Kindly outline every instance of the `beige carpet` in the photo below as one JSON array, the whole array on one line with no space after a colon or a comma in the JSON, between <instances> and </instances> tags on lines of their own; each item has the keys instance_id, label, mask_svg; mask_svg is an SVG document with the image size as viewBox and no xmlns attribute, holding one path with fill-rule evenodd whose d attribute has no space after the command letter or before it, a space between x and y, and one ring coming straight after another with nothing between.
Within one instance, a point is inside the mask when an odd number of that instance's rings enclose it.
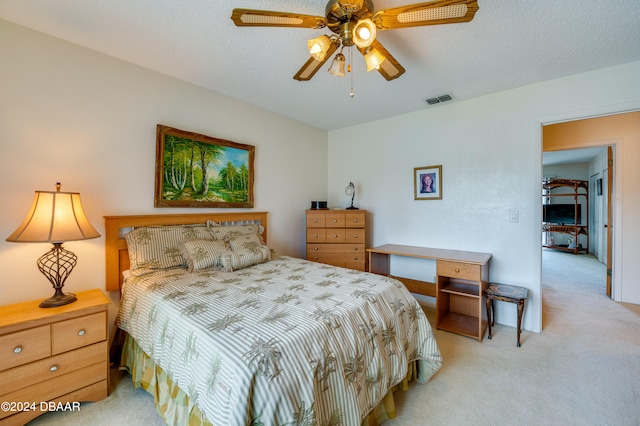
<instances>
[{"instance_id":1,"label":"beige carpet","mask_svg":"<svg viewBox=\"0 0 640 426\"><path fill-rule=\"evenodd\" d=\"M412 384L409 391L397 393L398 418L386 423L390 426L405 425L640 425L640 306L613 302L605 296L605 267L591 256L543 250L543 332L539 334L524 331L521 339L522 347L516 348L516 328L496 324L492 340L479 341L442 331L435 332L443 357L443 367L426 385ZM33 421L32 425L141 425L150 426L162 424L154 410L152 397L140 389L133 389L129 378L114 369L113 380L114 390L108 398L98 403L84 403L79 413L49 413ZM425 309L433 325L435 313L428 305Z\"/></svg>"}]
</instances>

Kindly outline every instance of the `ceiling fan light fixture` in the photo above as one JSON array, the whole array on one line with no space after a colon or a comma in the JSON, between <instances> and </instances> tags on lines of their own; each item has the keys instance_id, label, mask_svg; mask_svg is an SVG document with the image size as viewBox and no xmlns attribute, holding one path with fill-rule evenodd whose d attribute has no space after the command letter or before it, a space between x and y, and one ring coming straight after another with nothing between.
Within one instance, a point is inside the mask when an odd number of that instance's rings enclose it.
<instances>
[{"instance_id":1,"label":"ceiling fan light fixture","mask_svg":"<svg viewBox=\"0 0 640 426\"><path fill-rule=\"evenodd\" d=\"M345 75L345 57L342 53L338 53L334 58L328 71L331 75L335 76L344 77Z\"/></svg>"},{"instance_id":2,"label":"ceiling fan light fixture","mask_svg":"<svg viewBox=\"0 0 640 426\"><path fill-rule=\"evenodd\" d=\"M364 48L368 47L372 44L376 37L376 27L372 20L368 18L359 20L354 28L353 33L353 40L356 45L360 48Z\"/></svg>"},{"instance_id":3,"label":"ceiling fan light fixture","mask_svg":"<svg viewBox=\"0 0 640 426\"><path fill-rule=\"evenodd\" d=\"M375 70L379 69L381 65L386 59L377 49L369 47L364 53L364 57L367 67L367 71Z\"/></svg>"},{"instance_id":4,"label":"ceiling fan light fixture","mask_svg":"<svg viewBox=\"0 0 640 426\"><path fill-rule=\"evenodd\" d=\"M310 54L315 60L320 61L324 61L326 55L329 49L330 45L330 39L327 35L323 35L314 39L308 40L307 46Z\"/></svg>"}]
</instances>

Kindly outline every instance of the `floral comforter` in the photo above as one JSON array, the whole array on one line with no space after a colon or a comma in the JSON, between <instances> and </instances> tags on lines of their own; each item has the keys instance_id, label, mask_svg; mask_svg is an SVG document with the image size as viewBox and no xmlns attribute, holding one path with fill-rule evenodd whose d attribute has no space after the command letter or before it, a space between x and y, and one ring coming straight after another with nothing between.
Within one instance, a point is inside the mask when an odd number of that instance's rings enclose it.
<instances>
[{"instance_id":1,"label":"floral comforter","mask_svg":"<svg viewBox=\"0 0 640 426\"><path fill-rule=\"evenodd\" d=\"M142 349L186 392L208 419L217 425L358 425L390 389L406 377L410 361L417 361L418 381L425 382L441 367L441 357L431 328L419 304L400 282L386 277L284 256L234 272L209 272L189 273L184 269L170 269L126 279L116 325L131 335Z\"/></svg>"}]
</instances>

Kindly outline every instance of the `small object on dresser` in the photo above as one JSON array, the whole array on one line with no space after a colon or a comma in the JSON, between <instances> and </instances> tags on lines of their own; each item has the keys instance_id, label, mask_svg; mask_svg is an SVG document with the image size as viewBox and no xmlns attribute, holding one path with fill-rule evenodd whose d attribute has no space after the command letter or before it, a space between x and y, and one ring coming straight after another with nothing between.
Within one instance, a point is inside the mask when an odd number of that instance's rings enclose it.
<instances>
[{"instance_id":1,"label":"small object on dresser","mask_svg":"<svg viewBox=\"0 0 640 426\"><path fill-rule=\"evenodd\" d=\"M351 205L345 209L349 210L357 210L358 208L353 205L355 194L355 187L353 183L354 182L350 182L348 186L345 189L345 193L347 196L351 196Z\"/></svg>"},{"instance_id":2,"label":"small object on dresser","mask_svg":"<svg viewBox=\"0 0 640 426\"><path fill-rule=\"evenodd\" d=\"M311 201L311 209L316 210L324 209L328 209L328 202L326 201Z\"/></svg>"}]
</instances>

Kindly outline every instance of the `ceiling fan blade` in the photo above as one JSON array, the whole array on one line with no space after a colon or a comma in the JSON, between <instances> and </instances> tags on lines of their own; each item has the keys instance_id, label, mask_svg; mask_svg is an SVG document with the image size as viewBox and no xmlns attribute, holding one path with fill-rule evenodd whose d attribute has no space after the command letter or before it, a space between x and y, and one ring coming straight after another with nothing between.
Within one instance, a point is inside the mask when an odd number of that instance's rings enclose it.
<instances>
[{"instance_id":1,"label":"ceiling fan blade","mask_svg":"<svg viewBox=\"0 0 640 426\"><path fill-rule=\"evenodd\" d=\"M399 63L378 40L374 40L370 47L371 48L375 48L385 59L380 65L377 70L386 80L390 81L395 79L399 77L404 74L405 70ZM364 55L367 48L362 48L358 47L358 50Z\"/></svg>"},{"instance_id":2,"label":"ceiling fan blade","mask_svg":"<svg viewBox=\"0 0 640 426\"><path fill-rule=\"evenodd\" d=\"M336 41L332 41L326 53L324 60L320 61L316 60L312 55L307 61L295 75L293 78L299 81L309 81L326 61L331 58L333 54L337 49L339 47L339 43Z\"/></svg>"},{"instance_id":3,"label":"ceiling fan blade","mask_svg":"<svg viewBox=\"0 0 640 426\"><path fill-rule=\"evenodd\" d=\"M326 18L319 16L308 15L283 12L279 12L237 8L233 10L231 17L236 26L249 26L272 27L290 27L311 28L316 29L325 27L328 24Z\"/></svg>"},{"instance_id":4,"label":"ceiling fan blade","mask_svg":"<svg viewBox=\"0 0 640 426\"><path fill-rule=\"evenodd\" d=\"M384 30L420 26L434 25L467 22L473 19L478 8L477 0L435 0L433 1L403 6L379 11L375 13L372 19L378 29Z\"/></svg>"}]
</instances>

